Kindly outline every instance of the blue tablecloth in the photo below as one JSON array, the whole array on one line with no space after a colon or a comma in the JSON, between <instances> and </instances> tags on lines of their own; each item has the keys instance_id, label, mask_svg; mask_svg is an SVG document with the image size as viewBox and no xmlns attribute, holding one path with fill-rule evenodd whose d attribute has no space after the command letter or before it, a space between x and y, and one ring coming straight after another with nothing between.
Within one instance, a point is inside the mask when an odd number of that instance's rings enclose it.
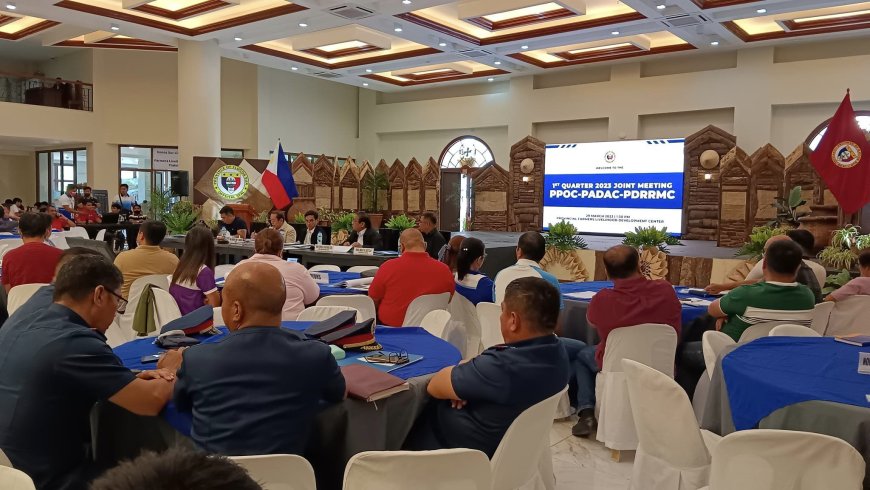
<instances>
[{"instance_id":1,"label":"blue tablecloth","mask_svg":"<svg viewBox=\"0 0 870 490\"><path fill-rule=\"evenodd\" d=\"M611 281L591 281L589 282L582 282L562 283L560 287L564 300L583 301L590 301L564 296L566 293L587 292L597 292L602 289L614 286ZM700 316L707 312L707 306L694 306L682 304L682 321L681 325L684 327ZM680 299L701 298L698 296L681 293L680 291L686 288L678 285L675 289L677 291L677 295ZM715 300L717 297L705 296L700 299Z\"/></svg>"},{"instance_id":2,"label":"blue tablecloth","mask_svg":"<svg viewBox=\"0 0 870 490\"><path fill-rule=\"evenodd\" d=\"M870 394L870 376L857 373L859 352L870 352L870 347L859 347L837 342L832 338L765 337L739 347L725 356L722 361L722 368L735 428L739 431L754 428L764 418L781 408L801 402L813 400L834 402L870 408L866 395Z\"/></svg>"},{"instance_id":3,"label":"blue tablecloth","mask_svg":"<svg viewBox=\"0 0 870 490\"><path fill-rule=\"evenodd\" d=\"M458 364L461 359L461 354L455 347L418 327L406 327L396 328L379 326L376 330L376 337L386 353L403 351L424 356L421 360L398 369L390 373L400 378L406 379L435 373L445 367ZM154 369L155 363L141 364L142 357L164 351L153 343L156 338L150 337L134 340L117 347L113 350L125 366L131 369ZM177 430L186 436L190 431L191 419L189 414L183 414L176 411L174 405L171 401L164 410L162 416ZM304 330L316 322L283 322L281 327L296 330ZM367 354L360 352L348 352L346 358L337 362L341 366L356 362L354 359ZM203 343L215 342L226 336L227 329L220 327L222 334L204 338Z\"/></svg>"},{"instance_id":4,"label":"blue tablecloth","mask_svg":"<svg viewBox=\"0 0 870 490\"><path fill-rule=\"evenodd\" d=\"M333 285L343 281L358 279L361 277L361 273L341 272L336 272L326 271L329 277L330 284L319 284L321 297L322 296L341 294L366 294L366 291L357 289L337 287ZM225 280L222 276L221 278L216 278L217 285L222 288Z\"/></svg>"}]
</instances>

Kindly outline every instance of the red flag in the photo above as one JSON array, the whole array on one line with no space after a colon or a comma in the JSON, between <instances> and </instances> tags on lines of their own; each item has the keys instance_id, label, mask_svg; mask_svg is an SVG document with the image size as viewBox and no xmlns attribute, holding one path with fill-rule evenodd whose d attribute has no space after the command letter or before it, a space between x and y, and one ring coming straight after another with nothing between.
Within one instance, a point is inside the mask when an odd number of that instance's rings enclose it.
<instances>
[{"instance_id":1,"label":"red flag","mask_svg":"<svg viewBox=\"0 0 870 490\"><path fill-rule=\"evenodd\" d=\"M845 213L849 214L859 211L870 199L870 146L856 121L848 90L846 95L835 114L818 146L810 156L813 166L836 198Z\"/></svg>"}]
</instances>

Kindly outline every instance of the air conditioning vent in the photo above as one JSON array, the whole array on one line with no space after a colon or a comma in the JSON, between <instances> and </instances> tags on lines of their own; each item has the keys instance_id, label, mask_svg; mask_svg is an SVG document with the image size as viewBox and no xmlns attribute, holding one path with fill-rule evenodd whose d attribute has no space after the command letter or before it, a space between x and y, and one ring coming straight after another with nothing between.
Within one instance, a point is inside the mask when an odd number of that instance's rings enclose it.
<instances>
[{"instance_id":1,"label":"air conditioning vent","mask_svg":"<svg viewBox=\"0 0 870 490\"><path fill-rule=\"evenodd\" d=\"M342 77L342 75L338 73L331 72L325 71L318 71L320 72L315 72L311 73L311 75L322 78L329 79L333 79Z\"/></svg>"},{"instance_id":2,"label":"air conditioning vent","mask_svg":"<svg viewBox=\"0 0 870 490\"><path fill-rule=\"evenodd\" d=\"M358 20L375 15L375 11L352 4L348 4L329 9L329 12L340 17L351 20Z\"/></svg>"},{"instance_id":3,"label":"air conditioning vent","mask_svg":"<svg viewBox=\"0 0 870 490\"><path fill-rule=\"evenodd\" d=\"M682 28L695 26L709 22L707 18L701 15L683 14L684 15L667 16L663 22L666 26L676 28Z\"/></svg>"},{"instance_id":4,"label":"air conditioning vent","mask_svg":"<svg viewBox=\"0 0 870 490\"><path fill-rule=\"evenodd\" d=\"M482 49L478 49L476 50L472 50L458 51L458 54L470 58L478 58L490 56L493 56L493 53Z\"/></svg>"}]
</instances>

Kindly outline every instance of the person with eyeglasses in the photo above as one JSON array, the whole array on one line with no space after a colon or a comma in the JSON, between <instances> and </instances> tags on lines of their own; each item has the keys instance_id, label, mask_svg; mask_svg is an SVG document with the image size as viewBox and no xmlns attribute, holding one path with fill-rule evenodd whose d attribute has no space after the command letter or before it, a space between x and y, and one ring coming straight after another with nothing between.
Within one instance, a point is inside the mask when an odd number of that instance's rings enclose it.
<instances>
[{"instance_id":1,"label":"person with eyeglasses","mask_svg":"<svg viewBox=\"0 0 870 490\"><path fill-rule=\"evenodd\" d=\"M482 241L476 238L466 238L461 242L457 259L457 269L455 274L456 292L466 298L474 305L483 302L493 302L493 281L479 271L486 257L485 247Z\"/></svg>"},{"instance_id":2,"label":"person with eyeglasses","mask_svg":"<svg viewBox=\"0 0 870 490\"><path fill-rule=\"evenodd\" d=\"M90 410L96 402L107 400L137 415L156 416L170 399L181 357L178 351L168 351L158 364L158 369L135 374L124 366L106 343L105 334L123 301L119 293L123 279L120 272L106 258L85 254L71 258L59 268L54 284L53 303L32 316L14 315L0 330L0 424L0 447L15 467L29 475L40 490L83 490L99 471L90 457Z\"/></svg>"}]
</instances>

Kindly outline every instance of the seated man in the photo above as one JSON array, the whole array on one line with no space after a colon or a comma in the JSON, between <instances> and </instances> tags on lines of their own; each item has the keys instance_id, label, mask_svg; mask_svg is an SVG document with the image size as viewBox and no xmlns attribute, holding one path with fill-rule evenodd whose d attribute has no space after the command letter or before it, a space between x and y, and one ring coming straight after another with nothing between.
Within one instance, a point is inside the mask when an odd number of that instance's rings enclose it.
<instances>
[{"instance_id":1,"label":"seated man","mask_svg":"<svg viewBox=\"0 0 870 490\"><path fill-rule=\"evenodd\" d=\"M506 344L491 347L466 363L443 369L433 376L426 391L434 398L416 424L406 443L408 450L428 450L446 448L469 448L479 450L492 457L511 423L527 408L559 392L567 385L570 371L566 353L554 333L559 312L559 292L544 279L528 277L515 280L507 286L499 324Z\"/></svg>"},{"instance_id":2,"label":"seated man","mask_svg":"<svg viewBox=\"0 0 870 490\"><path fill-rule=\"evenodd\" d=\"M438 259L439 252L446 244L444 237L437 228L437 219L436 214L428 211L423 213L417 227L421 232L426 243L426 249L428 254L434 259Z\"/></svg>"},{"instance_id":3,"label":"seated man","mask_svg":"<svg viewBox=\"0 0 870 490\"><path fill-rule=\"evenodd\" d=\"M303 333L281 328L282 309L285 301L284 282L279 271L270 264L242 262L228 275L223 294L222 316L231 334L215 342L197 345L185 350L175 389L174 400L179 411L193 414L191 437L202 448L210 452L233 455L280 454L302 454L306 446L309 432L322 399L334 403L346 397L345 381L327 344L306 338Z\"/></svg>"},{"instance_id":4,"label":"seated man","mask_svg":"<svg viewBox=\"0 0 870 490\"><path fill-rule=\"evenodd\" d=\"M56 206L59 210L62 209L70 213L75 213L76 209L77 196L75 184L69 184L67 187L66 192L56 200Z\"/></svg>"},{"instance_id":5,"label":"seated man","mask_svg":"<svg viewBox=\"0 0 870 490\"><path fill-rule=\"evenodd\" d=\"M718 320L715 327L738 341L745 330L753 324L764 320L744 316L747 308L751 307L774 310L812 310L815 304L813 293L804 285L797 283L795 279L800 268L803 253L799 245L790 240L778 240L768 246L763 263L764 281L756 284L741 286L733 290L724 297L716 300L708 308L709 314Z\"/></svg>"},{"instance_id":6,"label":"seated man","mask_svg":"<svg viewBox=\"0 0 870 490\"><path fill-rule=\"evenodd\" d=\"M824 301L841 301L856 295L870 295L870 250L865 250L859 256L859 262L860 276L853 279L843 286L829 294Z\"/></svg>"},{"instance_id":7,"label":"seated man","mask_svg":"<svg viewBox=\"0 0 870 490\"><path fill-rule=\"evenodd\" d=\"M402 326L408 307L413 300L424 295L446 293L453 294L455 287L454 278L447 265L432 258L426 253L426 246L420 231L412 228L404 230L400 236L399 248L401 253L400 257L386 262L379 268L369 288L368 294L374 301L378 309L377 316L381 324L391 326Z\"/></svg>"},{"instance_id":8,"label":"seated man","mask_svg":"<svg viewBox=\"0 0 870 490\"><path fill-rule=\"evenodd\" d=\"M96 401L107 400L138 415L156 416L170 398L180 354L169 351L160 362L158 371L148 371L135 375L125 367L105 342L104 333L111 323L120 304L119 291L122 281L121 273L103 257L83 255L71 259L59 269L55 283L54 304L35 315L15 316L0 329L0 408L0 447L15 467L27 473L40 489L60 489L83 490L95 475L88 458L90 437L90 410Z\"/></svg>"},{"instance_id":9,"label":"seated man","mask_svg":"<svg viewBox=\"0 0 870 490\"><path fill-rule=\"evenodd\" d=\"M5 254L3 258L1 281L7 292L16 286L24 284L43 283L50 283L53 277L56 266L62 250L44 243L51 235L51 218L48 214L27 212L23 214L18 222L23 244Z\"/></svg>"},{"instance_id":10,"label":"seated man","mask_svg":"<svg viewBox=\"0 0 870 490\"><path fill-rule=\"evenodd\" d=\"M63 230L67 228L71 228L76 226L75 222L64 216L58 213L57 209L53 206L48 206L46 209L47 214L52 218L51 225L52 230Z\"/></svg>"},{"instance_id":11,"label":"seated man","mask_svg":"<svg viewBox=\"0 0 870 490\"><path fill-rule=\"evenodd\" d=\"M539 233L532 231L521 234L516 250L517 261L515 265L503 269L494 277L494 301L497 305L503 300L506 286L515 279L522 277L539 277L548 281L560 291L559 282L554 276L543 270L539 262L544 257L546 250L545 238ZM560 294L560 306L562 304Z\"/></svg>"},{"instance_id":12,"label":"seated man","mask_svg":"<svg viewBox=\"0 0 870 490\"><path fill-rule=\"evenodd\" d=\"M329 239L325 231L317 226L319 216L317 212L313 210L309 210L304 215L305 222L306 226L305 235L300 243L307 245L328 244Z\"/></svg>"},{"instance_id":13,"label":"seated man","mask_svg":"<svg viewBox=\"0 0 870 490\"><path fill-rule=\"evenodd\" d=\"M363 213L359 213L353 221L352 226L353 230L343 245L348 246L368 248L373 248L379 251L382 247L382 238L377 230L372 229L370 218Z\"/></svg>"},{"instance_id":14,"label":"seated man","mask_svg":"<svg viewBox=\"0 0 870 490\"><path fill-rule=\"evenodd\" d=\"M285 213L279 210L272 210L269 216L271 227L277 231L282 235L285 244L292 244L296 243L296 232L293 226L286 222Z\"/></svg>"},{"instance_id":15,"label":"seated man","mask_svg":"<svg viewBox=\"0 0 870 490\"><path fill-rule=\"evenodd\" d=\"M121 271L124 280L121 293L123 298L127 299L131 285L138 278L153 274L170 275L174 273L179 261L178 257L172 253L162 249L159 246L165 237L167 230L166 226L163 222L152 220L144 222L140 227L137 239L137 248L119 254L115 259L114 264Z\"/></svg>"},{"instance_id":16,"label":"seated man","mask_svg":"<svg viewBox=\"0 0 870 490\"><path fill-rule=\"evenodd\" d=\"M614 282L613 288L602 289L590 301L587 312L587 319L590 326L597 329L600 340L598 346L584 346L575 354L580 342L569 339L561 339L568 351L577 385L577 395L575 407L579 413L579 419L572 430L572 434L579 437L588 437L594 429L596 423L594 415L595 401L595 382L597 373L602 369L608 335L615 329L647 323L656 323L670 325L680 334L682 307L672 285L664 280L649 280L641 274L639 254L635 248L623 245L618 245L606 250L603 259L608 278Z\"/></svg>"},{"instance_id":17,"label":"seated man","mask_svg":"<svg viewBox=\"0 0 870 490\"><path fill-rule=\"evenodd\" d=\"M811 260L803 259L795 281L804 285L812 291L817 302L821 302L821 289L824 285L826 272L823 266ZM731 290L739 286L755 284L763 280L763 259L757 262L753 268L742 281L719 284L711 284L705 288L708 293L713 294ZM774 236L767 240L764 246L765 255L770 245L778 241L791 239L800 245L805 257L808 250L812 250L812 244L807 248L808 243L805 235L794 232L806 230L791 230L787 234Z\"/></svg>"},{"instance_id":18,"label":"seated man","mask_svg":"<svg viewBox=\"0 0 870 490\"><path fill-rule=\"evenodd\" d=\"M81 202L76 215L76 222L79 224L88 224L101 223L102 219L96 209L96 203L92 200L86 200Z\"/></svg>"},{"instance_id":19,"label":"seated man","mask_svg":"<svg viewBox=\"0 0 870 490\"><path fill-rule=\"evenodd\" d=\"M142 209L141 205L133 203L131 207L133 209L127 219L130 223L137 224L141 224L148 218L142 213Z\"/></svg>"},{"instance_id":20,"label":"seated man","mask_svg":"<svg viewBox=\"0 0 870 490\"><path fill-rule=\"evenodd\" d=\"M230 206L224 206L219 210L220 220L218 224L220 230L225 230L228 235L232 237L237 236L241 238L246 238L248 233L248 227L245 221L241 218L235 216L234 211Z\"/></svg>"}]
</instances>

